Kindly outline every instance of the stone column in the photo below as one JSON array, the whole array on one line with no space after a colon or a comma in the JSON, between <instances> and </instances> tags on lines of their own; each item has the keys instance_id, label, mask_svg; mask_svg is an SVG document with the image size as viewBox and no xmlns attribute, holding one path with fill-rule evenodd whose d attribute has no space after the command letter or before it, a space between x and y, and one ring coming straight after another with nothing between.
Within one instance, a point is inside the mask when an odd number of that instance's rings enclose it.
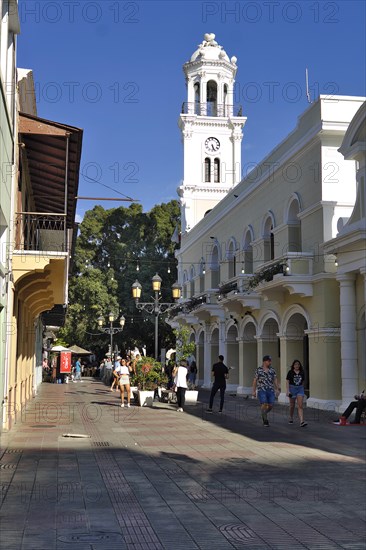
<instances>
[{"instance_id":1,"label":"stone column","mask_svg":"<svg viewBox=\"0 0 366 550\"><path fill-rule=\"evenodd\" d=\"M225 358L226 361L227 359L226 341L225 330L225 319L219 321L219 355L223 355Z\"/></svg>"},{"instance_id":2,"label":"stone column","mask_svg":"<svg viewBox=\"0 0 366 550\"><path fill-rule=\"evenodd\" d=\"M290 357L288 346L288 337L279 334L281 355L280 360L280 368L278 373L277 371L277 375L281 382L281 392L278 398L279 402L287 404L288 403L288 399L286 395L286 389L287 385L286 382L286 378L289 367L292 363L293 358L297 357L297 355L291 355Z\"/></svg>"},{"instance_id":3,"label":"stone column","mask_svg":"<svg viewBox=\"0 0 366 550\"><path fill-rule=\"evenodd\" d=\"M200 111L201 116L206 116L207 114L207 77L205 77L205 73L203 73L202 75L201 73L200 88L200 93L201 109L201 113Z\"/></svg>"},{"instance_id":4,"label":"stone column","mask_svg":"<svg viewBox=\"0 0 366 550\"><path fill-rule=\"evenodd\" d=\"M257 363L256 367L260 365L262 365L262 360L264 353L265 341L260 337L256 337L257 343ZM265 352L268 353L268 351Z\"/></svg>"},{"instance_id":5,"label":"stone column","mask_svg":"<svg viewBox=\"0 0 366 550\"><path fill-rule=\"evenodd\" d=\"M213 362L212 357L211 338L210 323L205 323L205 328L204 351L204 373L203 388L207 388L211 387L211 371Z\"/></svg>"},{"instance_id":6,"label":"stone column","mask_svg":"<svg viewBox=\"0 0 366 550\"><path fill-rule=\"evenodd\" d=\"M340 286L340 319L341 341L341 366L342 388L342 400L341 409L348 405L350 401L354 400L354 395L359 392L358 383L357 351L356 316L356 305L355 282L356 278L354 274L342 274L337 276Z\"/></svg>"},{"instance_id":7,"label":"stone column","mask_svg":"<svg viewBox=\"0 0 366 550\"><path fill-rule=\"evenodd\" d=\"M238 359L239 357L238 368L239 369L238 378L239 378L238 383L237 393L239 394L244 393L244 352L243 339L242 337L238 337Z\"/></svg>"},{"instance_id":8,"label":"stone column","mask_svg":"<svg viewBox=\"0 0 366 550\"><path fill-rule=\"evenodd\" d=\"M366 268L362 268L361 267L360 272L364 279L364 294L363 302L366 303Z\"/></svg>"}]
</instances>

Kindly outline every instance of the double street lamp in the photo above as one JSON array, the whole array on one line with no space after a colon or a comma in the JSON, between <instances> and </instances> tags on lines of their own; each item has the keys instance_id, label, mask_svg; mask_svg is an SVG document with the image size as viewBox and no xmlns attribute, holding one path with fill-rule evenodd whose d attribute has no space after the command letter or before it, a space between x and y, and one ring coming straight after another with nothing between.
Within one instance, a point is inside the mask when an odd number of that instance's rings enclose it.
<instances>
[{"instance_id":1,"label":"double street lamp","mask_svg":"<svg viewBox=\"0 0 366 550\"><path fill-rule=\"evenodd\" d=\"M125 323L125 317L122 315L119 320L119 327L113 327L113 323L115 320L115 315L110 311L108 318L110 325L109 327L103 327L105 320L103 316L99 316L97 320L98 324L98 330L99 330L110 335L110 345L111 361L114 362L113 351L113 335L123 331Z\"/></svg>"},{"instance_id":2,"label":"double street lamp","mask_svg":"<svg viewBox=\"0 0 366 550\"><path fill-rule=\"evenodd\" d=\"M148 302L144 303L139 301L142 291L142 286L137 279L132 285L132 297L134 298L136 306L138 310L145 311L150 314L154 314L155 318L155 359L158 358L158 316L168 311L176 306L176 301L180 299L181 295L181 287L177 282L172 285L172 295L175 302L171 303L160 302L161 298L159 295L161 287L162 281L161 277L157 274L152 277L152 289L154 293L153 302Z\"/></svg>"}]
</instances>

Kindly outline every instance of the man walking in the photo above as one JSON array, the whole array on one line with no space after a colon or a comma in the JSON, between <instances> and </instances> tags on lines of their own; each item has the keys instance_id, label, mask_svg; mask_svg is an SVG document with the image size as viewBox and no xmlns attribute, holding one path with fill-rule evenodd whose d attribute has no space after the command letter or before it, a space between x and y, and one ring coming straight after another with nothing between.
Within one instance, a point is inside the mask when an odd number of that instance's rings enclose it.
<instances>
[{"instance_id":1,"label":"man walking","mask_svg":"<svg viewBox=\"0 0 366 550\"><path fill-rule=\"evenodd\" d=\"M212 372L214 377L214 381L211 392L209 404L209 409L208 407L207 412L212 413L212 410L214 398L218 390L220 390L220 407L219 412L221 413L223 409L225 392L226 388L226 381L228 377L229 371L227 367L223 362L224 360L224 356L220 355L218 356L219 362L215 363L212 368Z\"/></svg>"},{"instance_id":2,"label":"man walking","mask_svg":"<svg viewBox=\"0 0 366 550\"><path fill-rule=\"evenodd\" d=\"M272 368L271 364L272 358L268 355L264 355L262 366L258 367L255 372L252 389L252 394L254 398L257 394L260 403L263 423L264 427L269 427L269 422L266 414L272 410L276 395L280 390L275 370Z\"/></svg>"}]
</instances>

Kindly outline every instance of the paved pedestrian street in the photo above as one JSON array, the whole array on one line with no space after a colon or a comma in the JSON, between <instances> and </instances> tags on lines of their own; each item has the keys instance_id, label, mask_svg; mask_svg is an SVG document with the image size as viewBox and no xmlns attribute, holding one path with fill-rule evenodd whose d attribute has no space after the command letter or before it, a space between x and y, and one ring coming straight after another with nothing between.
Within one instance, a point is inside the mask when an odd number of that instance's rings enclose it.
<instances>
[{"instance_id":1,"label":"paved pedestrian street","mask_svg":"<svg viewBox=\"0 0 366 550\"><path fill-rule=\"evenodd\" d=\"M214 414L206 413L209 391L200 390L198 403L179 414L173 405L155 402L153 408L120 408L118 396L96 380L84 378L83 383L57 385L43 384L37 397L19 412L17 424L2 437L1 472L2 494L1 550L154 550L205 549L209 550L248 549L252 550L273 549L365 549L365 455L366 425L345 427L333 425L334 413L311 409L305 410L308 426L288 425L285 406L276 405L268 428L262 427L257 400L227 395L223 414L217 413L218 399L214 403Z\"/></svg>"}]
</instances>

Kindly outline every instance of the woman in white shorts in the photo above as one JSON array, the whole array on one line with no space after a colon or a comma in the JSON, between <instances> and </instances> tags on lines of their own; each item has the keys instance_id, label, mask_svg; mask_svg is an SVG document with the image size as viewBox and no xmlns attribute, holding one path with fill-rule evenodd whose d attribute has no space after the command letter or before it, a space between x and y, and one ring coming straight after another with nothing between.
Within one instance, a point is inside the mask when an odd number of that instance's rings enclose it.
<instances>
[{"instance_id":1,"label":"woman in white shorts","mask_svg":"<svg viewBox=\"0 0 366 550\"><path fill-rule=\"evenodd\" d=\"M130 372L125 359L121 359L121 365L114 370L114 374L119 377L119 386L121 398L121 407L124 408L124 392L126 389L127 395L127 407L130 407Z\"/></svg>"}]
</instances>

